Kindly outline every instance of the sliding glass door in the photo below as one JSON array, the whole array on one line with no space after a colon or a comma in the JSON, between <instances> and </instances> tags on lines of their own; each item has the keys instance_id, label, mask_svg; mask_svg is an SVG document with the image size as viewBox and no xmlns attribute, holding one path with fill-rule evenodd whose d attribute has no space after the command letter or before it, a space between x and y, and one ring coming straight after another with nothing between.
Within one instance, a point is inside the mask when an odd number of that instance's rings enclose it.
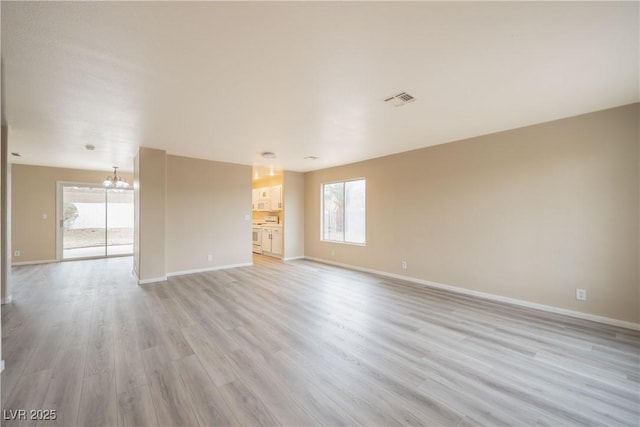
<instances>
[{"instance_id":1,"label":"sliding glass door","mask_svg":"<svg viewBox=\"0 0 640 427\"><path fill-rule=\"evenodd\" d=\"M60 184L60 242L62 259L90 258L123 255L130 255L133 251L133 191L129 189L109 189L99 186L72 184Z\"/></svg>"}]
</instances>

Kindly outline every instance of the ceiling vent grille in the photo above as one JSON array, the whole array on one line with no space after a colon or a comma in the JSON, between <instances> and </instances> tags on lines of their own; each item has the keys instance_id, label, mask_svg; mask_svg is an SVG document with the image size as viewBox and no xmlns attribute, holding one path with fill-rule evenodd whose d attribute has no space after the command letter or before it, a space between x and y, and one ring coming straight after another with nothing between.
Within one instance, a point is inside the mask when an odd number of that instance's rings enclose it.
<instances>
[{"instance_id":1,"label":"ceiling vent grille","mask_svg":"<svg viewBox=\"0 0 640 427\"><path fill-rule=\"evenodd\" d=\"M416 98L406 92L399 93L384 99L384 102L394 106L399 107L416 100Z\"/></svg>"}]
</instances>

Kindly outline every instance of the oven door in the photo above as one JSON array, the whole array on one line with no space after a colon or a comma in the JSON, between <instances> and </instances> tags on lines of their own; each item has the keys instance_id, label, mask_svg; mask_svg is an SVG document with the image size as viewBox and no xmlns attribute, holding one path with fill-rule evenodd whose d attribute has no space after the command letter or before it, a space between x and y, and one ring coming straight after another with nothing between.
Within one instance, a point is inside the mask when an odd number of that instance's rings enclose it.
<instances>
[{"instance_id":1,"label":"oven door","mask_svg":"<svg viewBox=\"0 0 640 427\"><path fill-rule=\"evenodd\" d=\"M261 245L261 227L257 226L259 227L253 227L252 230L252 252L259 254L263 253Z\"/></svg>"},{"instance_id":2,"label":"oven door","mask_svg":"<svg viewBox=\"0 0 640 427\"><path fill-rule=\"evenodd\" d=\"M253 227L252 230L252 242L254 246L256 245L260 246L261 244L261 228L259 227Z\"/></svg>"}]
</instances>

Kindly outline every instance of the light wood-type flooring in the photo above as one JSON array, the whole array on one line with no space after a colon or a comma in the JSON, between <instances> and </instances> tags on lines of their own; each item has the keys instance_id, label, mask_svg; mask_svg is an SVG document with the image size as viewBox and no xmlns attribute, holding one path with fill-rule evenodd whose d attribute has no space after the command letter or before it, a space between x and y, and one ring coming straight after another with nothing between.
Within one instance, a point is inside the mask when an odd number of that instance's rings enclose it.
<instances>
[{"instance_id":1,"label":"light wood-type flooring","mask_svg":"<svg viewBox=\"0 0 640 427\"><path fill-rule=\"evenodd\" d=\"M581 320L458 295L405 282L302 260L285 263L256 255L254 266L170 278L167 282L137 286L131 276L131 257L19 267L13 269L13 303L2 307L2 352L7 366L1 378L3 409L56 409L57 420L36 425L131 426L315 425L346 426L442 425L449 426L545 426L582 425L639 426L640 401L640 333ZM4 421L3 426L37 424L30 421Z\"/></svg>"}]
</instances>

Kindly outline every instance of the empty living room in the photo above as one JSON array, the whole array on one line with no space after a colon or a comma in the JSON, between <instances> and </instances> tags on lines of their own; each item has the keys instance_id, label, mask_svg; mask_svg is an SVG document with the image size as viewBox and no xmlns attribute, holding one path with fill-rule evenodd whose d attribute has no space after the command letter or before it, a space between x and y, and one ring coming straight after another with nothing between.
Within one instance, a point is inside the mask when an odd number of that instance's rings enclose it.
<instances>
[{"instance_id":1,"label":"empty living room","mask_svg":"<svg viewBox=\"0 0 640 427\"><path fill-rule=\"evenodd\" d=\"M198 1L86 2L0 1L1 84L0 209L1 426L596 426L640 426L640 1L501 2L477 1Z\"/></svg>"}]
</instances>

